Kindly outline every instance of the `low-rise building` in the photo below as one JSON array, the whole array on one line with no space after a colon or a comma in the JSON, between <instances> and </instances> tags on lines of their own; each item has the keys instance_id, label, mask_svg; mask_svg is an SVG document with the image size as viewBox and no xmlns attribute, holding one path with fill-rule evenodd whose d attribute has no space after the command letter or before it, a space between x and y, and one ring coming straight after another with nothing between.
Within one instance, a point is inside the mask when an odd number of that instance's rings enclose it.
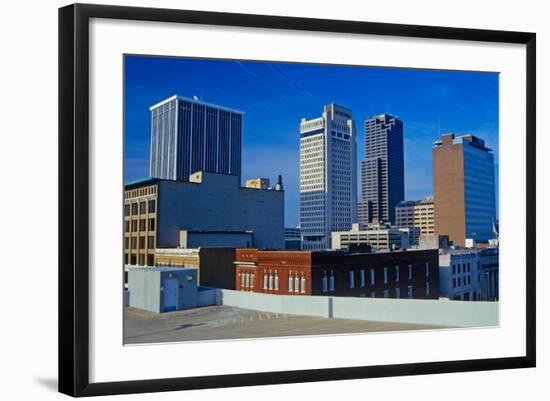
<instances>
[{"instance_id":1,"label":"low-rise building","mask_svg":"<svg viewBox=\"0 0 550 401\"><path fill-rule=\"evenodd\" d=\"M181 245L185 247L249 247L276 249L284 249L284 193L282 189L282 183L273 190L240 187L238 176L198 172L191 175L188 182L182 182L159 179L148 179L125 185L124 204L124 257L125 265L136 266L154 266L155 248L176 248Z\"/></svg>"},{"instance_id":2,"label":"low-rise building","mask_svg":"<svg viewBox=\"0 0 550 401\"><path fill-rule=\"evenodd\" d=\"M439 258L441 296L453 300L480 301L498 301L498 271L499 267L498 254L498 248L487 248L483 249L475 248L470 249L453 249L441 250Z\"/></svg>"},{"instance_id":3,"label":"low-rise building","mask_svg":"<svg viewBox=\"0 0 550 401\"><path fill-rule=\"evenodd\" d=\"M236 290L274 294L297 295L316 295L385 298L439 299L439 279L438 252L434 250L420 250L356 254L339 251L316 252L308 251L293 252L289 251L264 251L253 249L236 249Z\"/></svg>"},{"instance_id":4,"label":"low-rise building","mask_svg":"<svg viewBox=\"0 0 550 401\"><path fill-rule=\"evenodd\" d=\"M359 229L359 224L352 224L352 230L331 233L332 241L331 247L336 250L341 249L349 249L351 245L369 245L379 251L386 251L396 249L405 249L409 247L409 233L408 229L402 229L392 227L388 224L373 223L368 225L366 229Z\"/></svg>"},{"instance_id":5,"label":"low-rise building","mask_svg":"<svg viewBox=\"0 0 550 401\"><path fill-rule=\"evenodd\" d=\"M197 269L198 273L198 284L201 286L230 289L235 289L235 271L233 263L235 259L235 248L224 247L226 248L202 248L194 249L172 248L162 248L156 249L155 258L155 266L185 267L192 267Z\"/></svg>"}]
</instances>

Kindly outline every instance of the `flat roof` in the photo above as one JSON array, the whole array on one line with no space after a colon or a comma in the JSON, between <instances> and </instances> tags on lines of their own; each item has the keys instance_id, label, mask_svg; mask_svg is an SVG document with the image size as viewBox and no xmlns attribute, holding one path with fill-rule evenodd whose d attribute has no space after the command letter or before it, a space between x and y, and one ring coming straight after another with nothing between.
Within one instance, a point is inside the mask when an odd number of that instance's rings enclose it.
<instances>
[{"instance_id":1,"label":"flat roof","mask_svg":"<svg viewBox=\"0 0 550 401\"><path fill-rule=\"evenodd\" d=\"M185 97L176 94L172 96L153 105L148 109L151 111L156 108L167 103L176 99L187 101L193 103L215 108L227 111L238 114L244 115L245 113L241 111L227 107L207 102L197 99Z\"/></svg>"}]
</instances>

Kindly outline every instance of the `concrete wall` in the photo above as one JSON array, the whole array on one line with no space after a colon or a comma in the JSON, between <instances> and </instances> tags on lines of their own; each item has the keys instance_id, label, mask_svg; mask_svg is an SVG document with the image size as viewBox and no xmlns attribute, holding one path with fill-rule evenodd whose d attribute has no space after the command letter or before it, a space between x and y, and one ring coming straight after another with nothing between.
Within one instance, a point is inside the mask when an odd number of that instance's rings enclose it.
<instances>
[{"instance_id":1,"label":"concrete wall","mask_svg":"<svg viewBox=\"0 0 550 401\"><path fill-rule=\"evenodd\" d=\"M131 294L129 305L132 307L144 310L160 312L160 275L157 269L139 268L130 268L128 274L128 287Z\"/></svg>"},{"instance_id":2,"label":"concrete wall","mask_svg":"<svg viewBox=\"0 0 550 401\"><path fill-rule=\"evenodd\" d=\"M300 296L276 295L230 290L222 289L222 297L221 301L223 305L275 313L302 315L312 316L329 317L329 305L330 297Z\"/></svg>"},{"instance_id":3,"label":"concrete wall","mask_svg":"<svg viewBox=\"0 0 550 401\"><path fill-rule=\"evenodd\" d=\"M222 295L221 290L217 288L203 287L199 287L198 294L198 307L204 306L217 305L221 304Z\"/></svg>"},{"instance_id":4,"label":"concrete wall","mask_svg":"<svg viewBox=\"0 0 550 401\"><path fill-rule=\"evenodd\" d=\"M199 231L253 231L253 247L284 249L284 191L279 191L244 188L239 186L239 178L234 176L203 173L202 183L184 183L165 181L159 182L158 208L157 247L178 247L180 230Z\"/></svg>"},{"instance_id":5,"label":"concrete wall","mask_svg":"<svg viewBox=\"0 0 550 401\"><path fill-rule=\"evenodd\" d=\"M421 324L457 327L476 327L495 326L499 324L499 304L495 302L475 302L432 300L389 299L379 298L365 298L310 296L296 296L276 295L227 290L222 290L222 304L242 308L277 313L339 318L348 319Z\"/></svg>"}]
</instances>

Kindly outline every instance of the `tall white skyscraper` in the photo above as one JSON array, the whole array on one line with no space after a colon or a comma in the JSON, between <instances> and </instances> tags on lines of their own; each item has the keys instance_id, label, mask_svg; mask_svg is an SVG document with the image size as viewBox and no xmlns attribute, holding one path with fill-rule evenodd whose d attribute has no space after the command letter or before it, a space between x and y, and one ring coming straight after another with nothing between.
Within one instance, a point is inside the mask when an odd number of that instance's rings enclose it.
<instances>
[{"instance_id":1,"label":"tall white skyscraper","mask_svg":"<svg viewBox=\"0 0 550 401\"><path fill-rule=\"evenodd\" d=\"M352 223L356 221L357 193L356 164L356 129L351 110L335 104L325 105L322 117L308 120L303 118L300 124L300 224L303 250L323 250L331 247L331 231L345 231L351 229Z\"/></svg>"}]
</instances>

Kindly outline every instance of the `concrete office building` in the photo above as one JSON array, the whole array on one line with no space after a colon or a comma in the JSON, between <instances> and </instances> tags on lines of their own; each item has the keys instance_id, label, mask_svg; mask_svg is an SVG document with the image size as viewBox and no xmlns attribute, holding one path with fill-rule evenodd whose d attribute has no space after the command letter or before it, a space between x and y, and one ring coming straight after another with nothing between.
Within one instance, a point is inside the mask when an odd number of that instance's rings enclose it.
<instances>
[{"instance_id":1,"label":"concrete office building","mask_svg":"<svg viewBox=\"0 0 550 401\"><path fill-rule=\"evenodd\" d=\"M442 135L440 140L435 142L432 148L435 233L448 236L456 245L465 246L466 238L481 242L487 242L494 237L493 226L496 219L494 157L491 149L487 148L483 140L472 135L457 136L451 133Z\"/></svg>"},{"instance_id":2,"label":"concrete office building","mask_svg":"<svg viewBox=\"0 0 550 401\"><path fill-rule=\"evenodd\" d=\"M348 230L356 219L357 194L356 183L356 129L351 110L335 104L330 104L325 106L321 117L313 119L302 119L300 125L300 222L302 242L302 250L324 250L329 248L331 239L330 232Z\"/></svg>"},{"instance_id":3,"label":"concrete office building","mask_svg":"<svg viewBox=\"0 0 550 401\"><path fill-rule=\"evenodd\" d=\"M182 181L187 181L191 174L199 171L237 176L240 184L241 168L241 149L243 122L243 112L224 107L207 103L195 98L191 99L175 95L150 107L151 117L150 176L154 178Z\"/></svg>"},{"instance_id":4,"label":"concrete office building","mask_svg":"<svg viewBox=\"0 0 550 401\"><path fill-rule=\"evenodd\" d=\"M405 201L399 202L395 208L395 215L396 221L395 225L399 227L413 227L419 229L419 235L434 235L434 205L433 196L428 196L423 199L418 201Z\"/></svg>"},{"instance_id":5,"label":"concrete office building","mask_svg":"<svg viewBox=\"0 0 550 401\"><path fill-rule=\"evenodd\" d=\"M403 122L397 118L388 114L382 114L365 120L365 159L361 163L361 183L362 197L361 201L368 210L361 215L368 220L360 220L359 224L363 227L372 222L388 222L395 223L395 206L404 199L404 164L403 141Z\"/></svg>"},{"instance_id":6,"label":"concrete office building","mask_svg":"<svg viewBox=\"0 0 550 401\"><path fill-rule=\"evenodd\" d=\"M198 172L191 175L188 182L180 182L153 178L126 185L124 204L124 226L125 264L129 265L154 266L155 248L198 247L234 247L238 246L277 249L284 249L284 192L279 190L252 189L241 187L237 176Z\"/></svg>"},{"instance_id":7,"label":"concrete office building","mask_svg":"<svg viewBox=\"0 0 550 401\"><path fill-rule=\"evenodd\" d=\"M407 228L403 229L396 228L386 224L369 224L366 229L360 230L358 224L353 224L352 230L340 232L332 232L331 237L332 239L331 248L336 250L343 249L349 249L353 246L369 245L377 251L387 251L397 249L407 249L409 246L409 233Z\"/></svg>"},{"instance_id":8,"label":"concrete office building","mask_svg":"<svg viewBox=\"0 0 550 401\"><path fill-rule=\"evenodd\" d=\"M438 299L439 293L438 252L434 250L354 254L338 251L312 252L259 251L254 249L236 250L236 290L298 296L317 295L355 297L429 299Z\"/></svg>"}]
</instances>

